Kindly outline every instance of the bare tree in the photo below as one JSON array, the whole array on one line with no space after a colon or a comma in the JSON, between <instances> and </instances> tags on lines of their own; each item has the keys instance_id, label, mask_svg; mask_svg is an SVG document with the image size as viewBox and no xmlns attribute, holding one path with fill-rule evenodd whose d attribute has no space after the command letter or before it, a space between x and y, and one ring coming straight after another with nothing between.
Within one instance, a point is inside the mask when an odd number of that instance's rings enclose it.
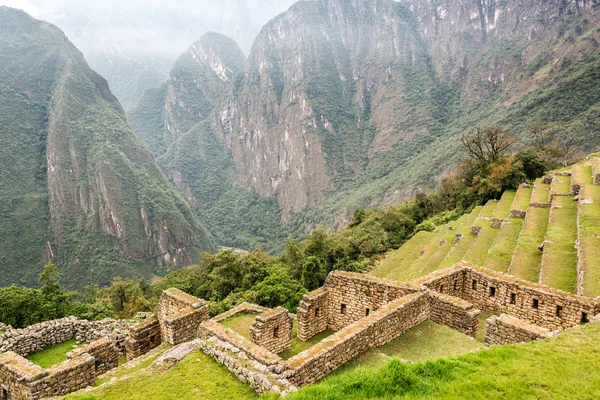
<instances>
[{"instance_id":1,"label":"bare tree","mask_svg":"<svg viewBox=\"0 0 600 400\"><path fill-rule=\"evenodd\" d=\"M562 165L566 167L567 166L572 164L582 157L582 148L578 145L574 139L570 137L567 137L560 140L556 143L556 148L558 152Z\"/></svg>"},{"instance_id":2,"label":"bare tree","mask_svg":"<svg viewBox=\"0 0 600 400\"><path fill-rule=\"evenodd\" d=\"M473 131L468 132L461 134L461 141L472 158L486 165L496 162L507 154L510 148L518 139L513 135L500 126L486 126L484 127L475 127Z\"/></svg>"},{"instance_id":3,"label":"bare tree","mask_svg":"<svg viewBox=\"0 0 600 400\"><path fill-rule=\"evenodd\" d=\"M543 151L547 150L547 149L551 142L552 137L556 134L556 131L563 127L564 123L559 122L559 123L534 124L529 127L528 130L530 134L534 139L536 143L535 145L538 149Z\"/></svg>"}]
</instances>

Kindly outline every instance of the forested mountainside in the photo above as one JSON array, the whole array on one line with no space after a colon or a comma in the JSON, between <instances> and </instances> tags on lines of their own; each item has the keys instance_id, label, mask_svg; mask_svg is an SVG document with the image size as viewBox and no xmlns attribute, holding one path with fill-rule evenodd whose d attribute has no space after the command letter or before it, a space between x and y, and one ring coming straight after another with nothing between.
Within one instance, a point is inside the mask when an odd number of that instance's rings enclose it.
<instances>
[{"instance_id":1,"label":"forested mountainside","mask_svg":"<svg viewBox=\"0 0 600 400\"><path fill-rule=\"evenodd\" d=\"M0 285L35 283L44 263L51 260L60 265L64 284L80 288L89 283L107 284L116 276L152 276L176 266L189 265L202 251L214 249L211 237L202 227L189 206L156 165L151 155L129 127L119 102L111 93L105 80L89 68L82 55L56 26L32 18L24 12L0 6L0 172Z\"/></svg>"},{"instance_id":2,"label":"forested mountainside","mask_svg":"<svg viewBox=\"0 0 600 400\"><path fill-rule=\"evenodd\" d=\"M243 73L234 79L221 79L225 87L218 101L212 100L213 112L207 119L205 110L188 114L191 137L180 131L173 137L172 104L195 110L191 94L200 102L221 67L200 61L211 69L210 81L189 79L187 83L147 92L130 118L140 137L154 150L160 165L197 208L220 244L247 248L259 245L270 249L275 238L305 232L319 224L343 228L355 210L400 201L421 188L436 186L438 176L454 167L461 158L459 135L475 125L499 124L520 135L525 144L527 127L536 123L559 123L553 131L554 139L592 152L600 143L597 127L600 93L599 8L595 1L540 0L476 2L408 0L364 0L358 1L318 0L299 2L267 24L256 39ZM175 65L170 82L182 66ZM219 182L217 190L207 182ZM154 115L152 122L143 115Z\"/></svg>"}]
</instances>

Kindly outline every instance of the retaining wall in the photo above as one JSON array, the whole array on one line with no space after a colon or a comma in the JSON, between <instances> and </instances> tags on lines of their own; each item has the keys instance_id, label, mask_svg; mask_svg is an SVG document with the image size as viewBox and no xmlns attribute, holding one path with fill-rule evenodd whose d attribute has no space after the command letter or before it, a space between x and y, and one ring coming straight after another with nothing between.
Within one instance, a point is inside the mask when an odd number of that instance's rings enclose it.
<instances>
[{"instance_id":1,"label":"retaining wall","mask_svg":"<svg viewBox=\"0 0 600 400\"><path fill-rule=\"evenodd\" d=\"M597 157L592 159L592 169L593 183L599 185L600 185L600 158Z\"/></svg>"},{"instance_id":2,"label":"retaining wall","mask_svg":"<svg viewBox=\"0 0 600 400\"><path fill-rule=\"evenodd\" d=\"M537 326L503 313L500 317L496 316L492 316L486 320L486 330L485 343L487 346L526 342L534 340L546 338L552 336L553 332L548 329Z\"/></svg>"},{"instance_id":3,"label":"retaining wall","mask_svg":"<svg viewBox=\"0 0 600 400\"><path fill-rule=\"evenodd\" d=\"M73 351L67 354L67 359L76 359L86 353L90 355L94 358L95 377L101 375L113 369L118 367L119 351L112 341L107 338L103 338Z\"/></svg>"},{"instance_id":4,"label":"retaining wall","mask_svg":"<svg viewBox=\"0 0 600 400\"><path fill-rule=\"evenodd\" d=\"M317 381L346 362L362 353L366 349L380 346L392 340L405 331L426 320L429 315L429 305L427 293L414 293L380 307L378 310L325 339L309 349L288 360L292 373L288 379L296 386L300 387Z\"/></svg>"}]
</instances>

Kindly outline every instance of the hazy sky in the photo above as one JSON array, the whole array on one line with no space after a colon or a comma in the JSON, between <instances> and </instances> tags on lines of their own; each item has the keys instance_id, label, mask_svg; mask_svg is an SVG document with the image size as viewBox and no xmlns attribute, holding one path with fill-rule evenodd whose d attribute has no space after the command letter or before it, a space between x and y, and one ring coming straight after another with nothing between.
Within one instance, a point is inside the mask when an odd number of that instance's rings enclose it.
<instances>
[{"instance_id":1,"label":"hazy sky","mask_svg":"<svg viewBox=\"0 0 600 400\"><path fill-rule=\"evenodd\" d=\"M179 54L186 49L205 32L211 30L226 34L237 40L244 51L248 52L256 34L265 22L287 9L296 0L88 0L78 1L72 0L0 0L0 4L22 9L36 18L45 20L59 26L84 53L91 51L117 51L129 54L138 53L148 53Z\"/></svg>"}]
</instances>

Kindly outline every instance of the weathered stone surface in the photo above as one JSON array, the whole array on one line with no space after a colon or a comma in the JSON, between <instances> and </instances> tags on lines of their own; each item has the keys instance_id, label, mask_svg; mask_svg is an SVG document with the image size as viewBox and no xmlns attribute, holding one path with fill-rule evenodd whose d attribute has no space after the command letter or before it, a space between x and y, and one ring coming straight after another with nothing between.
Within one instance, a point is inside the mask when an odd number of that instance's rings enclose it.
<instances>
[{"instance_id":1,"label":"weathered stone surface","mask_svg":"<svg viewBox=\"0 0 600 400\"><path fill-rule=\"evenodd\" d=\"M291 347L293 320L287 310L282 307L278 307L263 313L256 317L250 329L250 338L252 342L276 354L280 353L287 350Z\"/></svg>"},{"instance_id":2,"label":"weathered stone surface","mask_svg":"<svg viewBox=\"0 0 600 400\"><path fill-rule=\"evenodd\" d=\"M486 320L486 330L485 343L487 346L526 342L551 337L554 333L548 329L540 327L518 319L509 315L503 314L499 317L494 315Z\"/></svg>"},{"instance_id":3,"label":"weathered stone surface","mask_svg":"<svg viewBox=\"0 0 600 400\"><path fill-rule=\"evenodd\" d=\"M153 365L161 366L168 365L172 365L181 361L191 353L197 349L201 348L201 339L195 339L195 340L177 345L166 351L153 362Z\"/></svg>"},{"instance_id":4,"label":"weathered stone surface","mask_svg":"<svg viewBox=\"0 0 600 400\"><path fill-rule=\"evenodd\" d=\"M196 334L199 324L209 319L209 313L208 306L205 301L192 296L177 289L172 288L163 292L160 298L156 314L160 323L162 341L172 344L178 344L196 337Z\"/></svg>"}]
</instances>

